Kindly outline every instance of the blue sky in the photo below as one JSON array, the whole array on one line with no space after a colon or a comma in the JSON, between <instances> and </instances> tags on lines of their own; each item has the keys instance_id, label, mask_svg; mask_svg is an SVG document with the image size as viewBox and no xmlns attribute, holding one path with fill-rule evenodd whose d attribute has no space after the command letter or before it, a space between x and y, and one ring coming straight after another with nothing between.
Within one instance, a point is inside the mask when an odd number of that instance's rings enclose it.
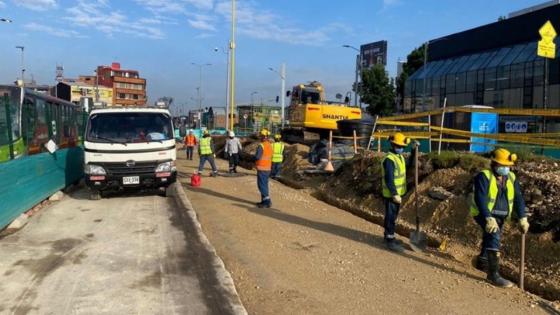
<instances>
[{"instance_id":1,"label":"blue sky","mask_svg":"<svg viewBox=\"0 0 560 315\"><path fill-rule=\"evenodd\" d=\"M172 96L180 103L186 103L188 108L195 108L196 88L198 84L198 69L190 63L212 63L203 72L204 104L223 106L225 97L226 57L222 50L228 43L230 31L230 0L0 0L0 18L10 18L14 23L0 25L0 83L13 82L19 73L19 53L15 48L16 44L26 46L26 75L32 74L39 83L50 84L54 82L56 64L64 64L66 77L76 77L80 74L90 74L99 65L119 61L123 68L136 69L148 80L148 93L151 101L163 96ZM278 75L268 70L269 66L279 69L281 62L287 62L287 86L318 79L324 84L329 98L349 90L354 78L355 54L352 50L340 47L344 44L357 45L385 39L389 42L388 69L391 75L395 75L397 59L405 59L409 52L426 40L496 21L500 15L543 2L543 0L332 0L238 0L239 26L237 45L237 103L249 103L251 92L258 92L255 99L267 102L279 94L280 82Z\"/></svg>"}]
</instances>

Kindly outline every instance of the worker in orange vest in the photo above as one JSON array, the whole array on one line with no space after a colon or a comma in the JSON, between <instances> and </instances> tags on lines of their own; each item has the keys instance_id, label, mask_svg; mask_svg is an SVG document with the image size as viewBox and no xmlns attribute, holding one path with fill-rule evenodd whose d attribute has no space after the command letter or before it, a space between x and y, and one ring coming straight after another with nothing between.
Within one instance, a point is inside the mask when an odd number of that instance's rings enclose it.
<instances>
[{"instance_id":1,"label":"worker in orange vest","mask_svg":"<svg viewBox=\"0 0 560 315\"><path fill-rule=\"evenodd\" d=\"M272 167L272 157L273 153L272 144L269 140L270 133L267 129L263 129L260 133L261 142L257 148L255 157L257 172L257 184L259 191L261 194L261 202L257 203L257 207L262 208L270 208L272 204L269 193L269 179Z\"/></svg>"},{"instance_id":2,"label":"worker in orange vest","mask_svg":"<svg viewBox=\"0 0 560 315\"><path fill-rule=\"evenodd\" d=\"M186 147L186 151L187 159L189 160L193 160L193 156L194 148L197 144L197 140L195 136L194 135L192 130L189 130L188 136L187 134L184 139L184 144Z\"/></svg>"}]
</instances>

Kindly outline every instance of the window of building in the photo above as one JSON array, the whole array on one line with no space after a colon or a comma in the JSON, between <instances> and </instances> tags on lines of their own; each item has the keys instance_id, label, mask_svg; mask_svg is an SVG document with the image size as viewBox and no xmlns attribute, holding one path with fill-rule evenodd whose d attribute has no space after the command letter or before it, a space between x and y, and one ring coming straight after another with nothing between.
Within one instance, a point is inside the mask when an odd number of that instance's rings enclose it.
<instances>
[{"instance_id":1,"label":"window of building","mask_svg":"<svg viewBox=\"0 0 560 315\"><path fill-rule=\"evenodd\" d=\"M121 99L125 99L126 98L126 94L124 93L119 93L119 98Z\"/></svg>"},{"instance_id":2,"label":"window of building","mask_svg":"<svg viewBox=\"0 0 560 315\"><path fill-rule=\"evenodd\" d=\"M495 90L496 88L496 83L497 69L495 68L489 68L485 70L484 71L484 89L488 91L489 90Z\"/></svg>"},{"instance_id":3,"label":"window of building","mask_svg":"<svg viewBox=\"0 0 560 315\"><path fill-rule=\"evenodd\" d=\"M521 45L516 45L512 47L507 54L503 59L500 64L502 66L511 65L513 62L525 48L527 44L523 44Z\"/></svg>"},{"instance_id":4,"label":"window of building","mask_svg":"<svg viewBox=\"0 0 560 315\"><path fill-rule=\"evenodd\" d=\"M533 79L533 83L536 87L537 86L543 85L544 81L544 62L541 58L540 60L534 61Z\"/></svg>"},{"instance_id":5,"label":"window of building","mask_svg":"<svg viewBox=\"0 0 560 315\"><path fill-rule=\"evenodd\" d=\"M138 100L139 98L137 94L134 94L132 95L134 100Z\"/></svg>"},{"instance_id":6,"label":"window of building","mask_svg":"<svg viewBox=\"0 0 560 315\"><path fill-rule=\"evenodd\" d=\"M456 93L464 93L466 90L466 81L467 73L463 72L462 73L456 74Z\"/></svg>"},{"instance_id":7,"label":"window of building","mask_svg":"<svg viewBox=\"0 0 560 315\"><path fill-rule=\"evenodd\" d=\"M497 89L500 90L508 89L510 85L510 66L501 66L497 68Z\"/></svg>"},{"instance_id":8,"label":"window of building","mask_svg":"<svg viewBox=\"0 0 560 315\"><path fill-rule=\"evenodd\" d=\"M511 66L511 85L510 83L511 88L519 88L523 87L524 81L524 65L525 64L521 63L519 64L515 64Z\"/></svg>"},{"instance_id":9,"label":"window of building","mask_svg":"<svg viewBox=\"0 0 560 315\"><path fill-rule=\"evenodd\" d=\"M466 92L474 92L476 88L476 80L477 78L476 71L469 71L466 75Z\"/></svg>"}]
</instances>

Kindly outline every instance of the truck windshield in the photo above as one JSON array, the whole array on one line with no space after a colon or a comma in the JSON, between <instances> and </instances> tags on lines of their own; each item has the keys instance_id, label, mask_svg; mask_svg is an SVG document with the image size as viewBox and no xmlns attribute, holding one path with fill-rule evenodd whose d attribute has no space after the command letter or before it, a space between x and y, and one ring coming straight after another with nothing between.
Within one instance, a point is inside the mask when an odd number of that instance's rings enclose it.
<instances>
[{"instance_id":1,"label":"truck windshield","mask_svg":"<svg viewBox=\"0 0 560 315\"><path fill-rule=\"evenodd\" d=\"M173 130L170 117L162 113L100 113L98 114L93 114L90 118L86 137L86 141L92 142L117 143L136 143L168 140L173 139Z\"/></svg>"}]
</instances>

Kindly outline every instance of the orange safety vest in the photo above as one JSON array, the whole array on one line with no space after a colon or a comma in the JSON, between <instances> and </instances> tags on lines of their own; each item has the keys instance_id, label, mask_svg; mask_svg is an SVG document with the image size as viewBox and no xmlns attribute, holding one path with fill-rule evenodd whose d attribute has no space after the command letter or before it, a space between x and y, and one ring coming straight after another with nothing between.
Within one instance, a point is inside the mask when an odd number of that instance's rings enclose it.
<instances>
[{"instance_id":1,"label":"orange safety vest","mask_svg":"<svg viewBox=\"0 0 560 315\"><path fill-rule=\"evenodd\" d=\"M185 142L187 146L195 146L196 144L196 137L193 135L187 135L185 138Z\"/></svg>"},{"instance_id":2,"label":"orange safety vest","mask_svg":"<svg viewBox=\"0 0 560 315\"><path fill-rule=\"evenodd\" d=\"M265 141L260 144L260 145L262 149L262 155L260 159L256 161L256 166L257 170L262 171L271 171L272 167L272 160L273 152L272 145L269 141Z\"/></svg>"}]
</instances>

